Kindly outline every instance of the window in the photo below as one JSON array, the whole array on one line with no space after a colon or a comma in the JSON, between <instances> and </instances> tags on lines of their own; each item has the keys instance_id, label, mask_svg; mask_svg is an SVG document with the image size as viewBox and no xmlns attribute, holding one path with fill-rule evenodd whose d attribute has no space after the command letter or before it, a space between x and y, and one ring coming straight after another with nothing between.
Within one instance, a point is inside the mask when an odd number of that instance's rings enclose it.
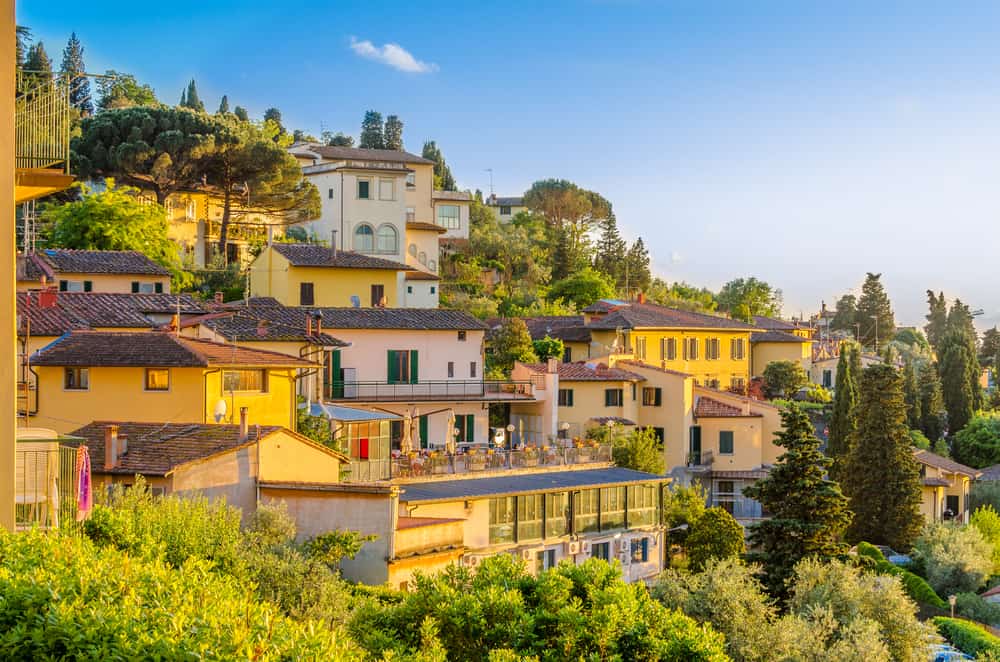
<instances>
[{"instance_id":1,"label":"window","mask_svg":"<svg viewBox=\"0 0 1000 662\"><path fill-rule=\"evenodd\" d=\"M683 339L684 355L684 360L697 360L698 356L698 342L696 338Z\"/></svg>"},{"instance_id":2,"label":"window","mask_svg":"<svg viewBox=\"0 0 1000 662\"><path fill-rule=\"evenodd\" d=\"M382 225L378 230L376 238L376 249L378 253L390 254L394 254L398 252L398 234L395 228L390 225Z\"/></svg>"},{"instance_id":3,"label":"window","mask_svg":"<svg viewBox=\"0 0 1000 662\"><path fill-rule=\"evenodd\" d=\"M467 331L461 330L457 332L457 340L461 342L465 342L467 339Z\"/></svg>"},{"instance_id":4,"label":"window","mask_svg":"<svg viewBox=\"0 0 1000 662\"><path fill-rule=\"evenodd\" d=\"M625 510L626 506L625 501L626 491L625 487L600 488L600 530L604 531L612 529L619 529L625 527Z\"/></svg>"},{"instance_id":5,"label":"window","mask_svg":"<svg viewBox=\"0 0 1000 662\"><path fill-rule=\"evenodd\" d=\"M705 340L705 358L708 360L718 360L720 357L720 342L718 338L710 338Z\"/></svg>"},{"instance_id":6,"label":"window","mask_svg":"<svg viewBox=\"0 0 1000 662\"><path fill-rule=\"evenodd\" d=\"M414 171L406 174L406 187L416 187L415 175Z\"/></svg>"},{"instance_id":7,"label":"window","mask_svg":"<svg viewBox=\"0 0 1000 662\"><path fill-rule=\"evenodd\" d=\"M655 440L662 446L665 436L664 428L660 427L651 427Z\"/></svg>"},{"instance_id":8,"label":"window","mask_svg":"<svg viewBox=\"0 0 1000 662\"><path fill-rule=\"evenodd\" d=\"M385 287L381 284L373 284L370 289L371 299L371 307L380 307L385 305L385 292L384 294Z\"/></svg>"},{"instance_id":9,"label":"window","mask_svg":"<svg viewBox=\"0 0 1000 662\"><path fill-rule=\"evenodd\" d=\"M515 499L511 497L491 498L489 508L489 544L508 543L514 542L515 506Z\"/></svg>"},{"instance_id":10,"label":"window","mask_svg":"<svg viewBox=\"0 0 1000 662\"><path fill-rule=\"evenodd\" d=\"M329 188L328 191L328 197L329 199L333 199L334 197L334 190L333 188Z\"/></svg>"},{"instance_id":11,"label":"window","mask_svg":"<svg viewBox=\"0 0 1000 662\"><path fill-rule=\"evenodd\" d=\"M832 388L833 384L833 374L831 369L824 369L822 375L822 384L824 388Z\"/></svg>"},{"instance_id":12,"label":"window","mask_svg":"<svg viewBox=\"0 0 1000 662\"><path fill-rule=\"evenodd\" d=\"M735 360L741 360L745 358L745 340L742 338L738 338L734 339L731 339L731 358Z\"/></svg>"},{"instance_id":13,"label":"window","mask_svg":"<svg viewBox=\"0 0 1000 662\"><path fill-rule=\"evenodd\" d=\"M477 362L473 361L471 362L470 363L470 378L474 378L473 379L477 377Z\"/></svg>"},{"instance_id":14,"label":"window","mask_svg":"<svg viewBox=\"0 0 1000 662\"><path fill-rule=\"evenodd\" d=\"M456 229L460 228L460 208L456 205L441 205L437 207L437 224L442 227L449 229Z\"/></svg>"},{"instance_id":15,"label":"window","mask_svg":"<svg viewBox=\"0 0 1000 662\"><path fill-rule=\"evenodd\" d=\"M961 515L960 506L960 497L957 495L946 495L946 510L951 511L952 517L958 517Z\"/></svg>"},{"instance_id":16,"label":"window","mask_svg":"<svg viewBox=\"0 0 1000 662\"><path fill-rule=\"evenodd\" d=\"M637 385L634 381L631 385L631 399L633 402L637 400Z\"/></svg>"},{"instance_id":17,"label":"window","mask_svg":"<svg viewBox=\"0 0 1000 662\"><path fill-rule=\"evenodd\" d=\"M676 360L677 354L677 343L675 338L665 338L661 340L661 360L670 361Z\"/></svg>"},{"instance_id":18,"label":"window","mask_svg":"<svg viewBox=\"0 0 1000 662\"><path fill-rule=\"evenodd\" d=\"M436 292L436 286L432 286L434 285L430 286L430 294L435 294Z\"/></svg>"},{"instance_id":19,"label":"window","mask_svg":"<svg viewBox=\"0 0 1000 662\"><path fill-rule=\"evenodd\" d=\"M517 497L517 542L541 540L543 531L543 495L537 494Z\"/></svg>"},{"instance_id":20,"label":"window","mask_svg":"<svg viewBox=\"0 0 1000 662\"><path fill-rule=\"evenodd\" d=\"M569 534L570 530L570 518L569 495L567 492L545 494L545 537L557 537Z\"/></svg>"},{"instance_id":21,"label":"window","mask_svg":"<svg viewBox=\"0 0 1000 662\"><path fill-rule=\"evenodd\" d=\"M658 521L657 513L658 507L658 487L654 485L634 485L627 488L628 507L627 522L629 528L655 525Z\"/></svg>"},{"instance_id":22,"label":"window","mask_svg":"<svg viewBox=\"0 0 1000 662\"><path fill-rule=\"evenodd\" d=\"M418 260L421 264L426 265L427 263L427 256L426 252L422 251L420 251L418 255Z\"/></svg>"},{"instance_id":23,"label":"window","mask_svg":"<svg viewBox=\"0 0 1000 662\"><path fill-rule=\"evenodd\" d=\"M435 260L431 259L429 261L428 259L427 267L432 271L436 272L437 270L437 264Z\"/></svg>"},{"instance_id":24,"label":"window","mask_svg":"<svg viewBox=\"0 0 1000 662\"><path fill-rule=\"evenodd\" d=\"M610 561L610 542L603 542L599 543L594 543L591 547L591 557L607 561Z\"/></svg>"},{"instance_id":25,"label":"window","mask_svg":"<svg viewBox=\"0 0 1000 662\"><path fill-rule=\"evenodd\" d=\"M720 455L732 455L734 452L734 435L733 431L719 431L719 451Z\"/></svg>"},{"instance_id":26,"label":"window","mask_svg":"<svg viewBox=\"0 0 1000 662\"><path fill-rule=\"evenodd\" d=\"M735 391L739 393L745 393L746 389L746 382L745 378L741 375L732 375L730 381L730 388Z\"/></svg>"},{"instance_id":27,"label":"window","mask_svg":"<svg viewBox=\"0 0 1000 662\"><path fill-rule=\"evenodd\" d=\"M70 367L66 367L64 374L64 388L67 390L89 390L89 368Z\"/></svg>"},{"instance_id":28,"label":"window","mask_svg":"<svg viewBox=\"0 0 1000 662\"><path fill-rule=\"evenodd\" d=\"M564 347L564 353L562 359L563 362L567 363L572 362L572 348L566 344Z\"/></svg>"},{"instance_id":29,"label":"window","mask_svg":"<svg viewBox=\"0 0 1000 662\"><path fill-rule=\"evenodd\" d=\"M379 178L379 200L390 201L395 200L394 189L394 180L387 178Z\"/></svg>"},{"instance_id":30,"label":"window","mask_svg":"<svg viewBox=\"0 0 1000 662\"><path fill-rule=\"evenodd\" d=\"M447 374L448 378L453 378L454 376L454 362L450 360L447 364Z\"/></svg>"},{"instance_id":31,"label":"window","mask_svg":"<svg viewBox=\"0 0 1000 662\"><path fill-rule=\"evenodd\" d=\"M720 385L720 381L717 376L713 375L706 375L705 380L705 385L710 388L719 389Z\"/></svg>"},{"instance_id":32,"label":"window","mask_svg":"<svg viewBox=\"0 0 1000 662\"><path fill-rule=\"evenodd\" d=\"M559 389L558 394L558 406L563 407L573 407L574 395L573 389Z\"/></svg>"},{"instance_id":33,"label":"window","mask_svg":"<svg viewBox=\"0 0 1000 662\"><path fill-rule=\"evenodd\" d=\"M417 255L417 248L416 244L410 244L408 248L408 252L411 256L416 257Z\"/></svg>"},{"instance_id":34,"label":"window","mask_svg":"<svg viewBox=\"0 0 1000 662\"><path fill-rule=\"evenodd\" d=\"M536 575L555 567L556 565L556 560L555 549L546 549L536 553L536 562L535 569Z\"/></svg>"},{"instance_id":35,"label":"window","mask_svg":"<svg viewBox=\"0 0 1000 662\"><path fill-rule=\"evenodd\" d=\"M646 360L646 337L637 337L635 340L635 357L640 360Z\"/></svg>"},{"instance_id":36,"label":"window","mask_svg":"<svg viewBox=\"0 0 1000 662\"><path fill-rule=\"evenodd\" d=\"M415 222L415 207L406 207L406 222L410 223Z\"/></svg>"},{"instance_id":37,"label":"window","mask_svg":"<svg viewBox=\"0 0 1000 662\"><path fill-rule=\"evenodd\" d=\"M163 283L159 282L153 283L145 283L137 281L132 281L131 288L132 293L163 293Z\"/></svg>"},{"instance_id":38,"label":"window","mask_svg":"<svg viewBox=\"0 0 1000 662\"><path fill-rule=\"evenodd\" d=\"M357 181L357 197L360 199L370 199L370 185L371 183L369 179L360 179L360 177Z\"/></svg>"},{"instance_id":39,"label":"window","mask_svg":"<svg viewBox=\"0 0 1000 662\"><path fill-rule=\"evenodd\" d=\"M662 389L658 387L643 387L643 397L642 404L645 406L654 406L658 407L662 405Z\"/></svg>"},{"instance_id":40,"label":"window","mask_svg":"<svg viewBox=\"0 0 1000 662\"><path fill-rule=\"evenodd\" d=\"M418 382L418 352L415 350L388 350L387 355L387 380L389 384L413 384Z\"/></svg>"},{"instance_id":41,"label":"window","mask_svg":"<svg viewBox=\"0 0 1000 662\"><path fill-rule=\"evenodd\" d=\"M458 434L456 438L457 442L466 443L474 443L475 439L475 414L465 414L463 415L456 415L455 420L455 428L459 430Z\"/></svg>"},{"instance_id":42,"label":"window","mask_svg":"<svg viewBox=\"0 0 1000 662\"><path fill-rule=\"evenodd\" d=\"M355 251L372 253L374 246L374 232L371 226L366 224L360 224L355 229L353 246Z\"/></svg>"},{"instance_id":43,"label":"window","mask_svg":"<svg viewBox=\"0 0 1000 662\"><path fill-rule=\"evenodd\" d=\"M300 299L299 306L314 306L314 284L311 282L302 282L300 285Z\"/></svg>"},{"instance_id":44,"label":"window","mask_svg":"<svg viewBox=\"0 0 1000 662\"><path fill-rule=\"evenodd\" d=\"M145 371L145 390L150 391L165 391L169 390L169 369L161 368L147 368Z\"/></svg>"},{"instance_id":45,"label":"window","mask_svg":"<svg viewBox=\"0 0 1000 662\"><path fill-rule=\"evenodd\" d=\"M65 292L92 292L92 281L88 280L80 281L59 280L59 290Z\"/></svg>"},{"instance_id":46,"label":"window","mask_svg":"<svg viewBox=\"0 0 1000 662\"><path fill-rule=\"evenodd\" d=\"M649 538L645 537L634 539L630 542L631 560L634 563L646 563L649 559Z\"/></svg>"},{"instance_id":47,"label":"window","mask_svg":"<svg viewBox=\"0 0 1000 662\"><path fill-rule=\"evenodd\" d=\"M511 214L511 207L509 206L500 206L500 212L499 212L501 216L510 216Z\"/></svg>"},{"instance_id":48,"label":"window","mask_svg":"<svg viewBox=\"0 0 1000 662\"><path fill-rule=\"evenodd\" d=\"M619 407L623 406L623 389L605 389L605 407Z\"/></svg>"},{"instance_id":49,"label":"window","mask_svg":"<svg viewBox=\"0 0 1000 662\"><path fill-rule=\"evenodd\" d=\"M241 391L250 392L267 392L267 372L262 369L241 369L239 370L224 370L222 374L223 390L224 393Z\"/></svg>"},{"instance_id":50,"label":"window","mask_svg":"<svg viewBox=\"0 0 1000 662\"><path fill-rule=\"evenodd\" d=\"M583 490L574 494L573 532L577 534L591 532L595 532L599 530L598 520L599 498L599 491L596 489Z\"/></svg>"},{"instance_id":51,"label":"window","mask_svg":"<svg viewBox=\"0 0 1000 662\"><path fill-rule=\"evenodd\" d=\"M413 294L413 287L408 285L407 288L407 294Z\"/></svg>"}]
</instances>

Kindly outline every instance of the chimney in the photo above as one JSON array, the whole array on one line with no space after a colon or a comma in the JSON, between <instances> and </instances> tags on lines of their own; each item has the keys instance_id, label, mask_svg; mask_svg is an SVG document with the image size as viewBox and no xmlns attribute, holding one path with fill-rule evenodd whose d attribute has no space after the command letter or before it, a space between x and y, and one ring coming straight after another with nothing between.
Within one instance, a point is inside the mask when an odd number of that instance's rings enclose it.
<instances>
[{"instance_id":1,"label":"chimney","mask_svg":"<svg viewBox=\"0 0 1000 662\"><path fill-rule=\"evenodd\" d=\"M241 407L239 411L240 418L239 441L242 443L247 441L249 437L248 424L248 407Z\"/></svg>"},{"instance_id":2,"label":"chimney","mask_svg":"<svg viewBox=\"0 0 1000 662\"><path fill-rule=\"evenodd\" d=\"M214 303L219 304L225 303L224 302L224 293L220 291L218 291L214 293Z\"/></svg>"},{"instance_id":3,"label":"chimney","mask_svg":"<svg viewBox=\"0 0 1000 662\"><path fill-rule=\"evenodd\" d=\"M318 311L315 315L315 327L314 329L316 337L322 334L322 315Z\"/></svg>"},{"instance_id":4,"label":"chimney","mask_svg":"<svg viewBox=\"0 0 1000 662\"><path fill-rule=\"evenodd\" d=\"M547 361L547 372L551 374L557 374L558 370L559 360L556 358L549 358Z\"/></svg>"},{"instance_id":5,"label":"chimney","mask_svg":"<svg viewBox=\"0 0 1000 662\"><path fill-rule=\"evenodd\" d=\"M337 230L332 230L332 238L331 245L333 257L337 257Z\"/></svg>"},{"instance_id":6,"label":"chimney","mask_svg":"<svg viewBox=\"0 0 1000 662\"><path fill-rule=\"evenodd\" d=\"M645 304L646 302L646 296L643 292L639 292L637 296L637 303L641 304Z\"/></svg>"},{"instance_id":7,"label":"chimney","mask_svg":"<svg viewBox=\"0 0 1000 662\"><path fill-rule=\"evenodd\" d=\"M105 457L104 462L104 469L109 470L113 468L117 465L118 457L118 425L105 425L104 453Z\"/></svg>"},{"instance_id":8,"label":"chimney","mask_svg":"<svg viewBox=\"0 0 1000 662\"><path fill-rule=\"evenodd\" d=\"M313 335L313 331L312 316L307 314L306 317L306 335L310 337Z\"/></svg>"}]
</instances>

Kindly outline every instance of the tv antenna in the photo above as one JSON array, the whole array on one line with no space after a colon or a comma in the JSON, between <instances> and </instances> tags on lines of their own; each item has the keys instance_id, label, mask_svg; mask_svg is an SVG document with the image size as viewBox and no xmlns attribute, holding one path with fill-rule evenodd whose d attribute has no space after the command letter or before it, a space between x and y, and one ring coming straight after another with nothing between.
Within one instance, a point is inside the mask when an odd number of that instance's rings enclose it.
<instances>
[{"instance_id":1,"label":"tv antenna","mask_svg":"<svg viewBox=\"0 0 1000 662\"><path fill-rule=\"evenodd\" d=\"M491 198L494 194L493 171L492 168L488 168L484 170L489 173L490 187L490 192Z\"/></svg>"}]
</instances>

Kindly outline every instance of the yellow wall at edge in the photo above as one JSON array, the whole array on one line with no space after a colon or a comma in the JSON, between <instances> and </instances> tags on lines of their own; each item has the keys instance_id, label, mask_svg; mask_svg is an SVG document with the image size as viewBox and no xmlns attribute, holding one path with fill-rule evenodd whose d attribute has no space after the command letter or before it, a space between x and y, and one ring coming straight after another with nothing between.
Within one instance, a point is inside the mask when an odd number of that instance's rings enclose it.
<instances>
[{"instance_id":1,"label":"yellow wall at edge","mask_svg":"<svg viewBox=\"0 0 1000 662\"><path fill-rule=\"evenodd\" d=\"M385 269L347 269L316 267L294 267L276 251L265 249L251 266L251 295L256 296L272 296L285 306L300 306L300 283L309 282L314 284L314 305L318 307L351 307L351 295L359 296L362 307L371 307L371 285L379 284L383 286L388 307L398 307L398 291L397 272Z\"/></svg>"},{"instance_id":2,"label":"yellow wall at edge","mask_svg":"<svg viewBox=\"0 0 1000 662\"><path fill-rule=\"evenodd\" d=\"M762 376L765 369L769 363L779 361L787 361L798 362L808 371L811 361L811 342L804 342L800 343L788 342L764 342L754 343L752 347L752 361L753 367L752 372L753 376Z\"/></svg>"}]
</instances>

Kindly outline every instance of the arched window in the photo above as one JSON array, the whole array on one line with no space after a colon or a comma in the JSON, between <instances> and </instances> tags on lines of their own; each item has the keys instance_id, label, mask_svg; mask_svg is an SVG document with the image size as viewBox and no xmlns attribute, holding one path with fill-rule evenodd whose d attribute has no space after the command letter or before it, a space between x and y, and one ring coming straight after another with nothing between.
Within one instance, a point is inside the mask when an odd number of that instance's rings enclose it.
<instances>
[{"instance_id":1,"label":"arched window","mask_svg":"<svg viewBox=\"0 0 1000 662\"><path fill-rule=\"evenodd\" d=\"M430 270L434 272L438 271L437 270L437 264L435 260L429 260L427 265Z\"/></svg>"},{"instance_id":2,"label":"arched window","mask_svg":"<svg viewBox=\"0 0 1000 662\"><path fill-rule=\"evenodd\" d=\"M408 251L411 256L416 257L417 255L417 247L415 243L411 243L409 246Z\"/></svg>"},{"instance_id":3,"label":"arched window","mask_svg":"<svg viewBox=\"0 0 1000 662\"><path fill-rule=\"evenodd\" d=\"M357 226L354 232L354 240L353 245L355 251L362 252L372 252L374 248L374 232L371 226L366 224L362 224Z\"/></svg>"},{"instance_id":4,"label":"arched window","mask_svg":"<svg viewBox=\"0 0 1000 662\"><path fill-rule=\"evenodd\" d=\"M394 254L398 252L398 235L396 229L390 225L382 225L378 230L376 240L377 253Z\"/></svg>"},{"instance_id":5,"label":"arched window","mask_svg":"<svg viewBox=\"0 0 1000 662\"><path fill-rule=\"evenodd\" d=\"M421 264L426 265L427 263L427 256L426 252L420 251L418 259Z\"/></svg>"}]
</instances>

